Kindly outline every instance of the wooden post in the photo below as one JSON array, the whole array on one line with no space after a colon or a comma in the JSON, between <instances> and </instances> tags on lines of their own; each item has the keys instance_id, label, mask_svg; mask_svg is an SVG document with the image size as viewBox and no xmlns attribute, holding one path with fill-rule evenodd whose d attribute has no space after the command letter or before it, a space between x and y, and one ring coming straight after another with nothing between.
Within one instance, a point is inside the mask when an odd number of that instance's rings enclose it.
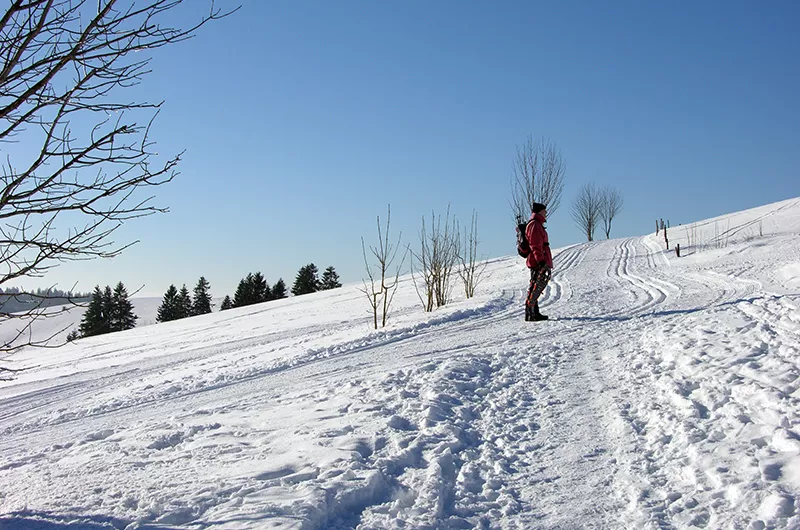
<instances>
[{"instance_id":1,"label":"wooden post","mask_svg":"<svg viewBox=\"0 0 800 530\"><path fill-rule=\"evenodd\" d=\"M667 231L667 227L665 226L663 227L664 231L664 237L667 251L669 248L669 244Z\"/></svg>"},{"instance_id":2,"label":"wooden post","mask_svg":"<svg viewBox=\"0 0 800 530\"><path fill-rule=\"evenodd\" d=\"M654 234L658 235L659 231L659 224L657 219L656 222L656 233Z\"/></svg>"},{"instance_id":3,"label":"wooden post","mask_svg":"<svg viewBox=\"0 0 800 530\"><path fill-rule=\"evenodd\" d=\"M677 244L676 247L676 253L677 257L680 257L680 244Z\"/></svg>"}]
</instances>

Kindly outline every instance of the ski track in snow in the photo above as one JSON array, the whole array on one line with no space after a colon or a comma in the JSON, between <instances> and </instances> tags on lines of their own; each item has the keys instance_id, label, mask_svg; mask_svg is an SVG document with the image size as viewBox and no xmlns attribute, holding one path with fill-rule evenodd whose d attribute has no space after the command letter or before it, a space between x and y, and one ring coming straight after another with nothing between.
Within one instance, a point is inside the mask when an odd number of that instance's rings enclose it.
<instances>
[{"instance_id":1,"label":"ski track in snow","mask_svg":"<svg viewBox=\"0 0 800 530\"><path fill-rule=\"evenodd\" d=\"M675 260L656 235L575 245L556 252L554 277L541 298L542 311L551 315L549 323L522 322L528 272L517 258L492 260L486 281L493 294L421 316L410 290L398 300L390 328L368 332L361 299L343 289L313 319L293 300L263 308L247 308L216 316L212 327L183 328L124 343L81 341L99 367L0 388L0 528L282 528L286 529L641 528L800 528L800 406L800 297L765 289L762 282L780 283L773 262L784 259L788 270L800 263L797 237L783 236L759 258L742 262L734 245L711 262ZM730 238L759 223L800 210L800 201L789 201L739 220L726 232ZM334 304L358 306L353 318L335 316ZM142 356L135 362L109 362L116 355Z\"/></svg>"}]
</instances>

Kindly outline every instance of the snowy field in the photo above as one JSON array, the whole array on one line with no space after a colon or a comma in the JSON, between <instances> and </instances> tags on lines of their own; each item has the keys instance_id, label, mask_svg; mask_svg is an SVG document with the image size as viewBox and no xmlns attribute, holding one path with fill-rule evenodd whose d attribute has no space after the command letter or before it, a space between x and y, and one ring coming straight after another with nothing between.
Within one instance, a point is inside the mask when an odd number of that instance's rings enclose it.
<instances>
[{"instance_id":1,"label":"snowy field","mask_svg":"<svg viewBox=\"0 0 800 530\"><path fill-rule=\"evenodd\" d=\"M355 286L81 340L56 350L27 349L2 362L20 371L13 380L0 382L0 529L353 529L521 529L800 528L800 198L669 230L670 244L681 243L683 258L665 250L662 235L600 241L556 250L555 275L541 302L551 322L523 322L523 302L528 272L518 257L491 259L477 296L425 314L408 277L401 283L386 329L371 330L367 299ZM152 322L157 300L137 304L142 323ZM65 323L52 318L36 331L44 336Z\"/></svg>"}]
</instances>

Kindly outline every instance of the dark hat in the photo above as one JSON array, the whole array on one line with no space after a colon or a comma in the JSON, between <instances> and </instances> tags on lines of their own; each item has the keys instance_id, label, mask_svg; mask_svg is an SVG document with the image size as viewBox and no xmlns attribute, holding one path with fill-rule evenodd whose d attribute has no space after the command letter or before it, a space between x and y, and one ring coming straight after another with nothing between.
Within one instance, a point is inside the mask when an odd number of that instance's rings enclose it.
<instances>
[{"instance_id":1,"label":"dark hat","mask_svg":"<svg viewBox=\"0 0 800 530\"><path fill-rule=\"evenodd\" d=\"M532 212L536 214L545 209L546 209L546 205L539 203L533 203L532 206Z\"/></svg>"}]
</instances>

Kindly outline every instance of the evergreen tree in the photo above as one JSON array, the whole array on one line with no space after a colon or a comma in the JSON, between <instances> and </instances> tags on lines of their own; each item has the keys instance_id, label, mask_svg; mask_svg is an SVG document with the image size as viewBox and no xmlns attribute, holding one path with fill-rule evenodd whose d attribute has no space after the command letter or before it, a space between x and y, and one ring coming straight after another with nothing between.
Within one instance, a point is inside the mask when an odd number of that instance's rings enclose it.
<instances>
[{"instance_id":1,"label":"evergreen tree","mask_svg":"<svg viewBox=\"0 0 800 530\"><path fill-rule=\"evenodd\" d=\"M234 307L233 303L229 295L226 295L222 303L221 304L220 309L221 311L230 309Z\"/></svg>"},{"instance_id":2,"label":"evergreen tree","mask_svg":"<svg viewBox=\"0 0 800 530\"><path fill-rule=\"evenodd\" d=\"M178 318L178 293L177 289L174 285L170 285L163 298L162 303L158 308L156 321L161 322L165 322L175 320Z\"/></svg>"},{"instance_id":3,"label":"evergreen tree","mask_svg":"<svg viewBox=\"0 0 800 530\"><path fill-rule=\"evenodd\" d=\"M104 334L112 331L111 325L114 308L113 292L110 286L107 285L103 291L102 302L102 311L103 317L100 332L99 334Z\"/></svg>"},{"instance_id":4,"label":"evergreen tree","mask_svg":"<svg viewBox=\"0 0 800 530\"><path fill-rule=\"evenodd\" d=\"M342 285L339 281L339 277L335 270L334 266L329 266L324 272L322 278L320 286L320 290L327 290L341 287Z\"/></svg>"},{"instance_id":5,"label":"evergreen tree","mask_svg":"<svg viewBox=\"0 0 800 530\"><path fill-rule=\"evenodd\" d=\"M210 284L205 278L201 276L194 290L194 294L192 304L192 315L196 315L207 314L212 312L211 296L209 292Z\"/></svg>"},{"instance_id":6,"label":"evergreen tree","mask_svg":"<svg viewBox=\"0 0 800 530\"><path fill-rule=\"evenodd\" d=\"M128 293L122 282L119 282L113 292L109 323L110 332L119 331L135 328L135 323L138 318L133 312L133 306L131 302L128 298Z\"/></svg>"},{"instance_id":7,"label":"evergreen tree","mask_svg":"<svg viewBox=\"0 0 800 530\"><path fill-rule=\"evenodd\" d=\"M98 285L94 289L91 300L83 316L79 329L82 337L88 337L100 334L103 322L103 293Z\"/></svg>"},{"instance_id":8,"label":"evergreen tree","mask_svg":"<svg viewBox=\"0 0 800 530\"><path fill-rule=\"evenodd\" d=\"M72 331L67 334L66 340L67 342L71 342L76 340L80 338L81 336L78 330L74 329Z\"/></svg>"},{"instance_id":9,"label":"evergreen tree","mask_svg":"<svg viewBox=\"0 0 800 530\"><path fill-rule=\"evenodd\" d=\"M319 289L318 268L312 263L303 267L299 270L295 281L291 291L295 296L315 292Z\"/></svg>"},{"instance_id":10,"label":"evergreen tree","mask_svg":"<svg viewBox=\"0 0 800 530\"><path fill-rule=\"evenodd\" d=\"M282 299L287 297L286 286L284 281L281 277L273 286L271 290L271 298L274 300Z\"/></svg>"},{"instance_id":11,"label":"evergreen tree","mask_svg":"<svg viewBox=\"0 0 800 530\"><path fill-rule=\"evenodd\" d=\"M253 287L253 274L249 272L246 278L242 279L239 284L235 293L233 303L235 307L240 307L248 305L252 303L253 297L252 289Z\"/></svg>"},{"instance_id":12,"label":"evergreen tree","mask_svg":"<svg viewBox=\"0 0 800 530\"><path fill-rule=\"evenodd\" d=\"M190 294L185 284L184 283L181 289L178 294L177 317L178 319L190 317L192 314L192 302Z\"/></svg>"},{"instance_id":13,"label":"evergreen tree","mask_svg":"<svg viewBox=\"0 0 800 530\"><path fill-rule=\"evenodd\" d=\"M261 272L257 272L252 277L252 285L251 289L252 295L252 303L261 303L269 300L271 295L269 286Z\"/></svg>"}]
</instances>

